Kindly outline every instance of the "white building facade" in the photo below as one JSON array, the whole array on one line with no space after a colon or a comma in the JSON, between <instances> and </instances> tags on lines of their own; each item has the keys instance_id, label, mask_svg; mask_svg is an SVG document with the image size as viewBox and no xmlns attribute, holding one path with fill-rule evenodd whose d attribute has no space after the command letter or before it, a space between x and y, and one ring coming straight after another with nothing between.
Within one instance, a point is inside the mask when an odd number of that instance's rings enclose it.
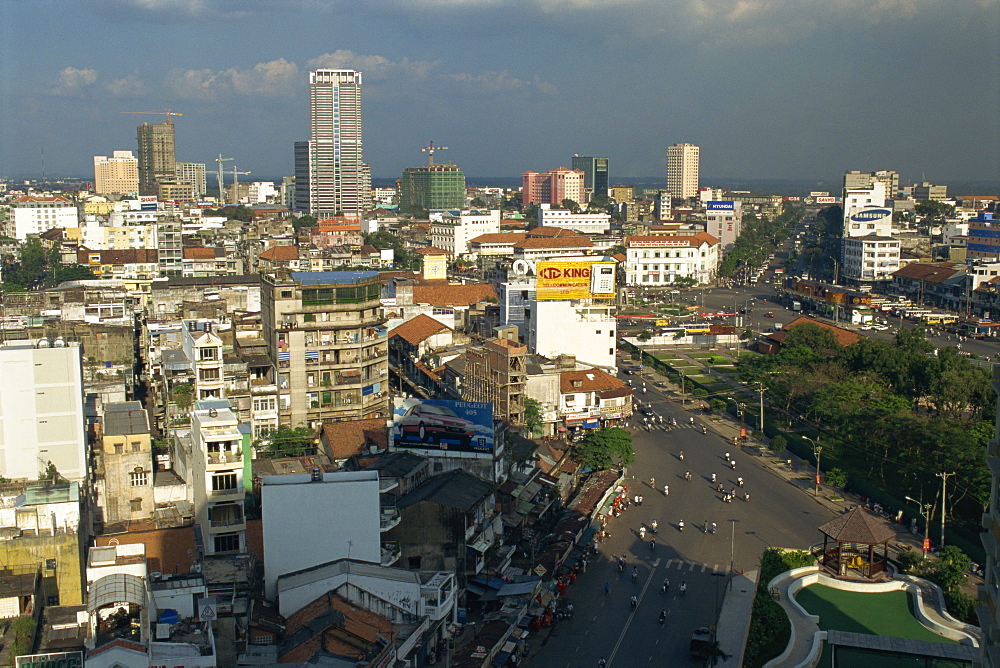
<instances>
[{"instance_id":1,"label":"white building facade","mask_svg":"<svg viewBox=\"0 0 1000 668\"><path fill-rule=\"evenodd\" d=\"M842 274L843 278L861 282L883 281L891 280L891 275L900 268L900 241L888 236L869 235L861 237L848 237L843 240L843 253Z\"/></svg>"},{"instance_id":2,"label":"white building facade","mask_svg":"<svg viewBox=\"0 0 1000 668\"><path fill-rule=\"evenodd\" d=\"M734 200L711 200L706 202L706 232L720 240L722 252L730 250L734 245L742 230L742 203Z\"/></svg>"},{"instance_id":3,"label":"white building facade","mask_svg":"<svg viewBox=\"0 0 1000 668\"><path fill-rule=\"evenodd\" d=\"M85 481L88 477L88 446L83 408L84 400L81 349L77 342L65 343L58 337L53 343L44 338L35 343L11 342L0 345L0 416L0 475L4 478L25 478L35 481L52 464L62 478L72 481Z\"/></svg>"},{"instance_id":4,"label":"white building facade","mask_svg":"<svg viewBox=\"0 0 1000 668\"><path fill-rule=\"evenodd\" d=\"M457 216L449 213L441 214L440 221L431 221L431 245L446 251L451 259L469 254L469 240L484 234L492 234L499 233L500 227L500 210L479 211L470 210L463 211Z\"/></svg>"},{"instance_id":5,"label":"white building facade","mask_svg":"<svg viewBox=\"0 0 1000 668\"><path fill-rule=\"evenodd\" d=\"M606 213L595 214L575 213L566 209L553 208L548 204L540 204L538 212L538 226L558 227L575 231L585 234L606 234L610 229L610 215Z\"/></svg>"},{"instance_id":6,"label":"white building facade","mask_svg":"<svg viewBox=\"0 0 1000 668\"><path fill-rule=\"evenodd\" d=\"M21 196L12 202L13 235L18 241L23 241L30 235L39 235L53 228L74 228L78 226L79 214L77 207L70 201L60 196Z\"/></svg>"},{"instance_id":7,"label":"white building facade","mask_svg":"<svg viewBox=\"0 0 1000 668\"><path fill-rule=\"evenodd\" d=\"M631 286L653 287L669 285L679 278L689 278L700 284L706 284L714 280L720 257L720 241L715 237L703 231L690 236L631 236L626 238L626 262L625 267L626 283Z\"/></svg>"},{"instance_id":8,"label":"white building facade","mask_svg":"<svg viewBox=\"0 0 1000 668\"><path fill-rule=\"evenodd\" d=\"M605 369L616 369L617 321L615 317L616 309L613 305L589 303L584 300L566 300L562 301L536 301L526 313L527 344L533 353L549 357L567 354L575 355L579 362Z\"/></svg>"}]
</instances>

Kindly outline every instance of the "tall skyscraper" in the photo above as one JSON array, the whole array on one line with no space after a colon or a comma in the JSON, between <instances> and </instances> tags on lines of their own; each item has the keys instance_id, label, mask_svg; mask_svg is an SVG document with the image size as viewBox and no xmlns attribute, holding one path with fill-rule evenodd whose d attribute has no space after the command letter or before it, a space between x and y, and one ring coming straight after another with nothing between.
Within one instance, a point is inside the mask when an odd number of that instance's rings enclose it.
<instances>
[{"instance_id":1,"label":"tall skyscraper","mask_svg":"<svg viewBox=\"0 0 1000 668\"><path fill-rule=\"evenodd\" d=\"M698 194L699 182L699 160L700 150L698 146L686 143L681 143L668 147L667 152L667 190L675 197L685 199L694 197Z\"/></svg>"},{"instance_id":2,"label":"tall skyscraper","mask_svg":"<svg viewBox=\"0 0 1000 668\"><path fill-rule=\"evenodd\" d=\"M363 161L362 122L362 73L352 70L321 69L309 73L310 109L310 138L308 142L297 142L295 148L297 205L315 216L330 216L335 215L360 216L365 210L370 197L370 172Z\"/></svg>"},{"instance_id":3,"label":"tall skyscraper","mask_svg":"<svg viewBox=\"0 0 1000 668\"><path fill-rule=\"evenodd\" d=\"M165 122L160 124L144 123L137 127L139 191L139 195L157 195L157 178L175 177L176 167L175 140L174 125L169 119Z\"/></svg>"},{"instance_id":4,"label":"tall skyscraper","mask_svg":"<svg viewBox=\"0 0 1000 668\"><path fill-rule=\"evenodd\" d=\"M95 178L94 189L97 194L104 195L125 195L138 193L139 180L138 175L138 162L131 151L121 151L115 150L111 159L106 156L94 156L94 166Z\"/></svg>"},{"instance_id":5,"label":"tall skyscraper","mask_svg":"<svg viewBox=\"0 0 1000 668\"><path fill-rule=\"evenodd\" d=\"M607 197L609 184L608 157L594 157L573 155L571 168L575 170L582 170L585 174L583 187L591 189L593 196L598 197Z\"/></svg>"}]
</instances>

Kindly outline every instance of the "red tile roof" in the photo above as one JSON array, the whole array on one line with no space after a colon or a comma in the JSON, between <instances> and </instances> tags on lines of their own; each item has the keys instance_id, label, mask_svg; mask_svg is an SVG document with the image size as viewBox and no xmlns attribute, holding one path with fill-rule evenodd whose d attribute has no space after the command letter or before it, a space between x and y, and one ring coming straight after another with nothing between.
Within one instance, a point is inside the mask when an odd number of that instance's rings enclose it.
<instances>
[{"instance_id":1,"label":"red tile roof","mask_svg":"<svg viewBox=\"0 0 1000 668\"><path fill-rule=\"evenodd\" d=\"M945 262L941 263L915 263L909 264L892 273L892 277L898 277L932 283L940 283L951 278L964 270L964 265L958 263Z\"/></svg>"},{"instance_id":2,"label":"red tile roof","mask_svg":"<svg viewBox=\"0 0 1000 668\"><path fill-rule=\"evenodd\" d=\"M568 371L560 373L560 384L562 393L584 392L613 390L625 387L626 383L599 369L589 369L576 371Z\"/></svg>"},{"instance_id":3,"label":"red tile roof","mask_svg":"<svg viewBox=\"0 0 1000 668\"><path fill-rule=\"evenodd\" d=\"M35 202L39 203L50 202L69 202L69 200L60 196L34 196L30 195L28 196L23 196L19 197L14 200L15 203L24 203Z\"/></svg>"},{"instance_id":4,"label":"red tile roof","mask_svg":"<svg viewBox=\"0 0 1000 668\"><path fill-rule=\"evenodd\" d=\"M107 265L142 264L157 264L158 254L157 249L118 249L94 251L80 248L77 252L79 264L90 265L89 256L94 253L100 253L100 263Z\"/></svg>"},{"instance_id":5,"label":"red tile roof","mask_svg":"<svg viewBox=\"0 0 1000 668\"><path fill-rule=\"evenodd\" d=\"M379 638L393 638L393 625L388 619L346 600L331 591L319 597L289 617L286 624L286 639L296 638L302 641L296 646L287 648L279 657L282 663L305 661L321 650L343 657L349 657L357 660L368 659L370 651ZM336 611L341 615L327 614Z\"/></svg>"},{"instance_id":6,"label":"red tile roof","mask_svg":"<svg viewBox=\"0 0 1000 668\"><path fill-rule=\"evenodd\" d=\"M271 248L258 255L259 258L270 261L284 261L297 260L299 257L298 247L285 245L278 245Z\"/></svg>"},{"instance_id":7,"label":"red tile roof","mask_svg":"<svg viewBox=\"0 0 1000 668\"><path fill-rule=\"evenodd\" d=\"M447 255L448 251L437 247L431 246L416 249L413 252L420 255Z\"/></svg>"},{"instance_id":8,"label":"red tile roof","mask_svg":"<svg viewBox=\"0 0 1000 668\"><path fill-rule=\"evenodd\" d=\"M577 231L553 226L538 226L528 231L529 238L548 237L578 237L587 238Z\"/></svg>"},{"instance_id":9,"label":"red tile roof","mask_svg":"<svg viewBox=\"0 0 1000 668\"><path fill-rule=\"evenodd\" d=\"M849 346L855 343L862 338L862 335L821 321L806 317L799 317L784 326L781 330L770 334L765 337L782 344L787 337L787 332L796 327L809 323L831 331L834 335L841 346Z\"/></svg>"},{"instance_id":10,"label":"red tile roof","mask_svg":"<svg viewBox=\"0 0 1000 668\"><path fill-rule=\"evenodd\" d=\"M678 244L669 242L685 241L691 246L697 246L707 242L711 246L719 243L719 239L705 232L699 232L692 235L663 235L641 236L627 236L624 244L628 246L633 242L651 242L662 243L677 246Z\"/></svg>"},{"instance_id":11,"label":"red tile roof","mask_svg":"<svg viewBox=\"0 0 1000 668\"><path fill-rule=\"evenodd\" d=\"M189 248L184 248L184 259L212 260L216 258L216 248L191 247Z\"/></svg>"},{"instance_id":12,"label":"red tile roof","mask_svg":"<svg viewBox=\"0 0 1000 668\"><path fill-rule=\"evenodd\" d=\"M473 238L469 240L468 244L508 244L512 245L517 242L527 238L527 234L523 232L507 232L505 233L486 233Z\"/></svg>"},{"instance_id":13,"label":"red tile roof","mask_svg":"<svg viewBox=\"0 0 1000 668\"><path fill-rule=\"evenodd\" d=\"M496 301L497 297L494 287L490 284L442 284L436 285L426 284L413 286L413 301L418 304L423 303L439 306L467 306L491 299Z\"/></svg>"},{"instance_id":14,"label":"red tile roof","mask_svg":"<svg viewBox=\"0 0 1000 668\"><path fill-rule=\"evenodd\" d=\"M527 238L515 244L513 248L530 248L534 249L543 248L589 248L593 246L592 242L587 238L581 235L575 236L565 236L542 238Z\"/></svg>"},{"instance_id":15,"label":"red tile roof","mask_svg":"<svg viewBox=\"0 0 1000 668\"><path fill-rule=\"evenodd\" d=\"M431 317L425 314L420 314L415 317L407 321L390 331L388 335L390 339L398 335L412 345L416 345L436 334L443 331L455 331Z\"/></svg>"}]
</instances>

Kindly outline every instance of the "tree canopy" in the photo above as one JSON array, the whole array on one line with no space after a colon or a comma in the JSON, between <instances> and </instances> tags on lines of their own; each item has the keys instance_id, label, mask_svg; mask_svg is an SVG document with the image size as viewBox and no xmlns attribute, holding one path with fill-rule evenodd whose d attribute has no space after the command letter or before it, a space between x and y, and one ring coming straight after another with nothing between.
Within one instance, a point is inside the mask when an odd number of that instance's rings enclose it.
<instances>
[{"instance_id":1,"label":"tree canopy","mask_svg":"<svg viewBox=\"0 0 1000 668\"><path fill-rule=\"evenodd\" d=\"M592 469L603 469L629 465L634 461L635 455L632 445L632 436L627 430L617 427L612 427L592 431L573 449L573 457L582 464Z\"/></svg>"},{"instance_id":2,"label":"tree canopy","mask_svg":"<svg viewBox=\"0 0 1000 668\"><path fill-rule=\"evenodd\" d=\"M293 428L286 425L281 425L261 434L260 438L254 443L258 457L270 459L315 454L316 450L314 443L314 431L303 426Z\"/></svg>"}]
</instances>

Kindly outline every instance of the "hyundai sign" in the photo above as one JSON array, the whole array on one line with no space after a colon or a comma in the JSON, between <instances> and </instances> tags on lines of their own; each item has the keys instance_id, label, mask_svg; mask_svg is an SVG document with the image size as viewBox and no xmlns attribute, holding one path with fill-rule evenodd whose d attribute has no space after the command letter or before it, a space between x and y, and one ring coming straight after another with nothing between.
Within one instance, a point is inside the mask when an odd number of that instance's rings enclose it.
<instances>
[{"instance_id":1,"label":"hyundai sign","mask_svg":"<svg viewBox=\"0 0 1000 668\"><path fill-rule=\"evenodd\" d=\"M727 211L731 212L735 210L735 201L708 201L706 205L706 211Z\"/></svg>"},{"instance_id":2,"label":"hyundai sign","mask_svg":"<svg viewBox=\"0 0 1000 668\"><path fill-rule=\"evenodd\" d=\"M892 211L890 209L882 208L867 208L850 215L850 220L854 222L874 222L883 220L887 218L891 219L892 215Z\"/></svg>"}]
</instances>

